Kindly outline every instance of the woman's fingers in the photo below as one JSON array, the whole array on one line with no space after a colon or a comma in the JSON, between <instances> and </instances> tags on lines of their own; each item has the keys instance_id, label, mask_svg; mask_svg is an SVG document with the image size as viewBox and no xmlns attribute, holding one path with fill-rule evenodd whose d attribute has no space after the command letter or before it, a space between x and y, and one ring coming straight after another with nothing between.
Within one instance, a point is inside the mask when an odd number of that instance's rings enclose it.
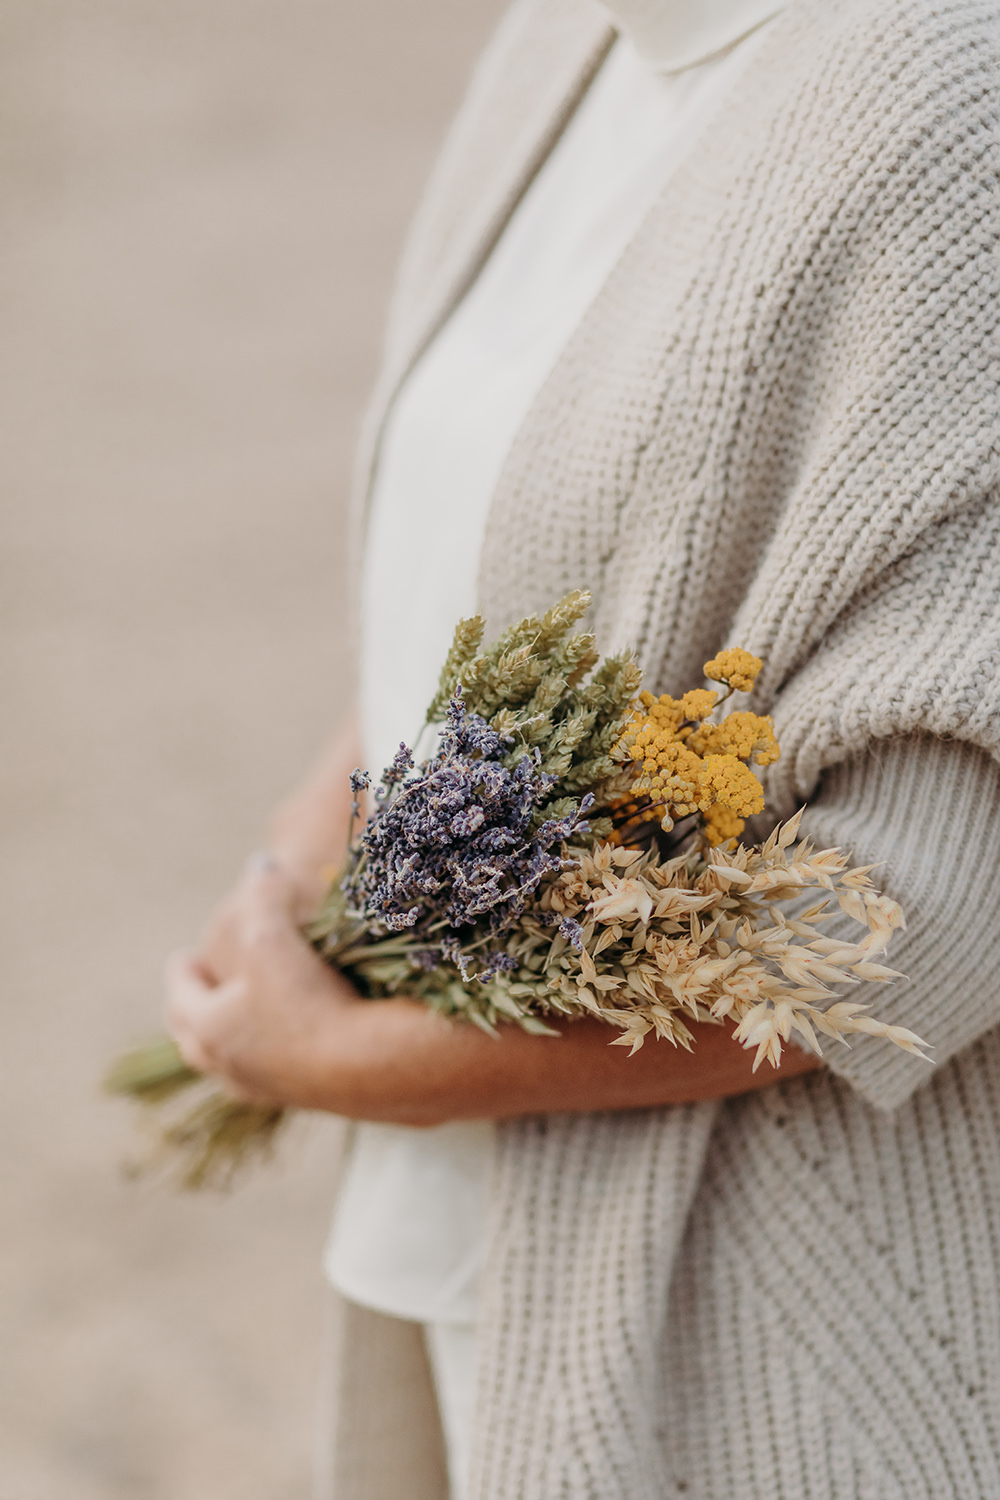
<instances>
[{"instance_id":1,"label":"woman's fingers","mask_svg":"<svg viewBox=\"0 0 1000 1500\"><path fill-rule=\"evenodd\" d=\"M210 1001L213 984L192 954L177 952L169 957L166 967L166 1018L168 1027L185 1061L201 1073L209 1070L210 1060L202 1042L200 1032L205 1010Z\"/></svg>"},{"instance_id":2,"label":"woman's fingers","mask_svg":"<svg viewBox=\"0 0 1000 1500\"><path fill-rule=\"evenodd\" d=\"M245 872L241 885L241 927L243 971L254 986L275 994L289 988L303 990L318 984L325 990L331 985L331 973L303 936L298 920L296 887L283 868L273 863L257 863Z\"/></svg>"},{"instance_id":3,"label":"woman's fingers","mask_svg":"<svg viewBox=\"0 0 1000 1500\"><path fill-rule=\"evenodd\" d=\"M180 951L169 958L166 971L166 1010L168 1027L188 1065L202 1072L221 1072L222 1046L231 1027L231 1013L244 985L239 976L218 985L196 955Z\"/></svg>"},{"instance_id":4,"label":"woman's fingers","mask_svg":"<svg viewBox=\"0 0 1000 1500\"><path fill-rule=\"evenodd\" d=\"M233 973L239 962L241 915L241 892L238 884L212 913L198 944L198 958L215 982L221 982Z\"/></svg>"},{"instance_id":5,"label":"woman's fingers","mask_svg":"<svg viewBox=\"0 0 1000 1500\"><path fill-rule=\"evenodd\" d=\"M258 876L274 874L277 878L272 884L265 881L265 898L273 896L276 902L284 902L284 896L278 897L278 890L288 890L287 904L290 911L294 909L299 899L297 889L270 854L261 853L251 856L246 863L234 888L212 915L198 948L198 957L210 977L216 982L221 983L239 971L244 962L248 916L252 908L256 926L260 926L262 912L258 890Z\"/></svg>"},{"instance_id":6,"label":"woman's fingers","mask_svg":"<svg viewBox=\"0 0 1000 1500\"><path fill-rule=\"evenodd\" d=\"M245 934L276 933L283 931L298 932L298 924L296 919L297 889L290 876L270 854L258 853L246 862L239 884L240 910Z\"/></svg>"},{"instance_id":7,"label":"woman's fingers","mask_svg":"<svg viewBox=\"0 0 1000 1500\"><path fill-rule=\"evenodd\" d=\"M227 976L220 981L216 960L206 952L174 954L167 966L167 1022L186 1061L199 1071L216 1076L241 1097L263 1101L310 1102L315 1092L312 1074L323 1071L322 1058L343 1045L343 1020L360 1002L349 983L335 973L320 959L301 932L296 907L296 885L287 872L272 860L254 860L244 872L229 905Z\"/></svg>"}]
</instances>

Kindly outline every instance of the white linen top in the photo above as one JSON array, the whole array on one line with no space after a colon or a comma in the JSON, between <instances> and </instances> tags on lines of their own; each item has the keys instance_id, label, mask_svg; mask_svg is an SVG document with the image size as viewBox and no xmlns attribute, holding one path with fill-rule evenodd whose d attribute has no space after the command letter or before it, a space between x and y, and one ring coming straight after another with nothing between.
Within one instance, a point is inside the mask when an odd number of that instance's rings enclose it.
<instances>
[{"instance_id":1,"label":"white linen top","mask_svg":"<svg viewBox=\"0 0 1000 1500\"><path fill-rule=\"evenodd\" d=\"M419 732L458 618L475 613L478 562L490 501L507 451L533 399L665 183L749 60L762 24L782 7L777 0L616 0L606 7L623 32L568 126L514 213L472 288L424 354L395 401L382 442L372 500L364 569L361 707L366 763L375 773L389 763L401 739ZM356 1130L325 1257L325 1271L339 1292L361 1305L420 1322L472 1322L484 1246L493 1126L485 1121L447 1124L427 1130L367 1123Z\"/></svg>"}]
</instances>

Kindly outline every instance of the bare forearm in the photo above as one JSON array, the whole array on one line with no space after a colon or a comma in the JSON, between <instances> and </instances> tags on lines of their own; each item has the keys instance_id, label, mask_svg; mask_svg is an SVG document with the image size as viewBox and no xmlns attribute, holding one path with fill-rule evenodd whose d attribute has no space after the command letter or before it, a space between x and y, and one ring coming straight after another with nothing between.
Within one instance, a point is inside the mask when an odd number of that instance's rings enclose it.
<instances>
[{"instance_id":1,"label":"bare forearm","mask_svg":"<svg viewBox=\"0 0 1000 1500\"><path fill-rule=\"evenodd\" d=\"M611 1044L617 1033L595 1020L562 1024L559 1037L535 1037L509 1024L496 1039L461 1020L448 1020L405 998L366 1002L310 955L317 994L326 989L330 1010L320 1000L309 1022L267 1050L263 1070L234 1068L231 1075L240 1085L283 1103L333 1112L353 1119L428 1126L451 1120L512 1117L537 1113L616 1110L688 1103L740 1095L823 1065L793 1045L777 1071L766 1063L754 1074L753 1056L734 1042L727 1027L695 1024L692 1052L650 1039L636 1055ZM361 753L354 717L331 743L315 768L276 813L270 844L307 906L321 897L327 881L323 869L341 858L347 841L351 799L348 778Z\"/></svg>"},{"instance_id":2,"label":"bare forearm","mask_svg":"<svg viewBox=\"0 0 1000 1500\"><path fill-rule=\"evenodd\" d=\"M328 866L342 862L348 839L351 799L348 777L360 760L360 738L356 716L352 714L332 738L311 770L277 808L270 822L268 845L285 869L291 873L305 894L317 901L326 889Z\"/></svg>"},{"instance_id":3,"label":"bare forearm","mask_svg":"<svg viewBox=\"0 0 1000 1500\"><path fill-rule=\"evenodd\" d=\"M727 1027L694 1024L695 1045L691 1053L651 1039L632 1057L623 1047L610 1046L616 1033L598 1021L580 1020L564 1024L558 1037L535 1037L509 1024L495 1040L466 1022L445 1020L410 1001L358 1002L371 1016L355 1015L356 1026L341 1029L339 1045L325 1073L314 1074L310 1096L298 1102L360 1119L429 1126L449 1120L511 1117L538 1113L613 1110L686 1103L735 1096L814 1069L822 1063L793 1046L787 1049L779 1071L766 1064L753 1074L753 1056L733 1041Z\"/></svg>"}]
</instances>

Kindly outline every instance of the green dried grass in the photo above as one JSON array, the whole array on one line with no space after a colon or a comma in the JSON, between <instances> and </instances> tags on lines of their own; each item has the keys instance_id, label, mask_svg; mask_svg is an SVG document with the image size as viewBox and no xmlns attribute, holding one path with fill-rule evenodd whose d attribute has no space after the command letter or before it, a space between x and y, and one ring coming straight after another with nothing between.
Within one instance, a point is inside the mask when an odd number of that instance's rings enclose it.
<instances>
[{"instance_id":1,"label":"green dried grass","mask_svg":"<svg viewBox=\"0 0 1000 1500\"><path fill-rule=\"evenodd\" d=\"M627 774L611 760L610 749L622 733L640 684L641 671L628 653L601 660L592 633L575 630L591 605L588 591L572 591L541 616L531 616L509 627L493 644L483 647L484 623L479 615L459 622L427 716L427 724L441 723L459 686L466 706L514 741L505 762L510 766L539 749L541 769L557 779L548 802L534 813L536 824L570 814L584 792L595 791L599 801L623 789ZM157 1130L155 1146L138 1171L165 1171L184 1188L229 1187L247 1165L270 1158L287 1111L237 1101L188 1066L172 1041L164 1038L130 1051L114 1063L103 1083L107 1092L143 1104ZM326 962L346 970L364 994L383 997L404 990L445 1014L463 1016L492 1033L501 1020L515 1020L528 1031L546 1033L552 1028L502 990L494 1006L476 982L466 986L449 968L416 972L405 934L372 941L365 924L349 917L340 884L336 882L306 935ZM587 845L610 834L610 821L593 816L577 841Z\"/></svg>"},{"instance_id":2,"label":"green dried grass","mask_svg":"<svg viewBox=\"0 0 1000 1500\"><path fill-rule=\"evenodd\" d=\"M245 1168L273 1157L277 1135L288 1115L282 1107L253 1105L233 1098L186 1064L175 1043L170 1038L161 1038L134 1048L117 1059L103 1079L104 1091L114 1096L131 1098L149 1111L154 1140L148 1155L129 1165L131 1176L163 1172L185 1190L228 1189Z\"/></svg>"}]
</instances>

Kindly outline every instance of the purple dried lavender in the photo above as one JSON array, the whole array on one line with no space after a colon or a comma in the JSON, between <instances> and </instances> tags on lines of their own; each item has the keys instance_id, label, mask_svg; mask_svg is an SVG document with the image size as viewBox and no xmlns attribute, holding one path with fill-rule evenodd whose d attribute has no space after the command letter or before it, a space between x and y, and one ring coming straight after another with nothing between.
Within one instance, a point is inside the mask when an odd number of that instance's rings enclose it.
<instances>
[{"instance_id":1,"label":"purple dried lavender","mask_svg":"<svg viewBox=\"0 0 1000 1500\"><path fill-rule=\"evenodd\" d=\"M396 931L438 922L454 932L481 924L494 936L510 930L545 876L562 868L562 845L579 826L591 799L586 799L566 816L533 827L534 814L546 801L556 779L539 769L537 754L525 756L512 768L502 764L513 741L494 730L482 717L466 711L459 693L452 700L435 756L414 769L410 751L403 745L385 776L378 806L362 836L363 859L351 887L367 919ZM445 957L465 970L451 950Z\"/></svg>"},{"instance_id":2,"label":"purple dried lavender","mask_svg":"<svg viewBox=\"0 0 1000 1500\"><path fill-rule=\"evenodd\" d=\"M376 792L376 801L381 804L390 796L393 788L404 780L413 767L413 760L411 751L404 742L400 742L398 749L392 761L383 773L380 786Z\"/></svg>"},{"instance_id":3,"label":"purple dried lavender","mask_svg":"<svg viewBox=\"0 0 1000 1500\"><path fill-rule=\"evenodd\" d=\"M370 787L370 774L356 767L350 774L349 779L352 796L350 818L349 845L353 837L353 831L356 821L360 815L360 795Z\"/></svg>"},{"instance_id":4,"label":"purple dried lavender","mask_svg":"<svg viewBox=\"0 0 1000 1500\"><path fill-rule=\"evenodd\" d=\"M564 917L559 924L559 933L570 945L580 951L584 946L582 925L576 920L570 917Z\"/></svg>"},{"instance_id":5,"label":"purple dried lavender","mask_svg":"<svg viewBox=\"0 0 1000 1500\"><path fill-rule=\"evenodd\" d=\"M439 959L452 964L458 968L463 981L467 981L473 976L474 964L472 957L463 950L457 936L450 936L442 939L438 949Z\"/></svg>"},{"instance_id":6,"label":"purple dried lavender","mask_svg":"<svg viewBox=\"0 0 1000 1500\"><path fill-rule=\"evenodd\" d=\"M484 985L488 983L501 972L512 972L518 968L518 960L512 955L502 950L494 950L487 955L482 967L476 976L479 982Z\"/></svg>"}]
</instances>

